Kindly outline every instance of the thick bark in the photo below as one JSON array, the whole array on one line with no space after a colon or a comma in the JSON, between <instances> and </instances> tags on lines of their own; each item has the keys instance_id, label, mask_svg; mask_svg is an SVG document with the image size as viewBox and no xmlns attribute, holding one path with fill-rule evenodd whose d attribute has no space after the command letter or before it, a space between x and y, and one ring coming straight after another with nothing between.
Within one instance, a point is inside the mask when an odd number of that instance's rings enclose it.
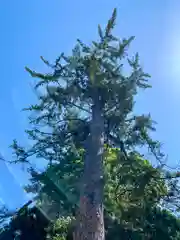
<instances>
[{"instance_id":1,"label":"thick bark","mask_svg":"<svg viewBox=\"0 0 180 240\"><path fill-rule=\"evenodd\" d=\"M74 234L74 240L104 240L104 227L103 204L103 190L104 186L103 182L103 163L104 133L104 124L102 112L102 107L98 98L92 108L92 118L90 135L87 141L86 150L84 173L83 181L83 185L81 194L80 203L79 215L77 218L77 226L76 230Z\"/></svg>"}]
</instances>

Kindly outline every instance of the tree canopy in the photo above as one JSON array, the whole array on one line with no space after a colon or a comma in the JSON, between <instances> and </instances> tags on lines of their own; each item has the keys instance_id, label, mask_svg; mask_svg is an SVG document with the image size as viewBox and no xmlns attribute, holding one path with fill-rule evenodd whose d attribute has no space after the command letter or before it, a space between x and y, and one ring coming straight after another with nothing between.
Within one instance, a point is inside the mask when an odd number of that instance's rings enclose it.
<instances>
[{"instance_id":1,"label":"tree canopy","mask_svg":"<svg viewBox=\"0 0 180 240\"><path fill-rule=\"evenodd\" d=\"M119 148L109 148L106 152L106 156L104 159L104 164L106 180L104 205L105 203L105 219L106 239L136 239L140 240L147 239L158 239L162 237L165 239L178 239L180 232L180 221L167 210L163 210L159 207L160 199L167 196L168 192L167 186L160 170L152 167L150 163L137 154L132 154L128 162L124 157ZM83 150L80 148L78 157L71 152L67 153L61 162L48 167L45 172L39 173L32 169L32 175L31 184L26 187L27 191L36 193L37 206L29 209L26 206L16 214L2 235L7 240L7 234L21 232L21 239L27 239L31 236L34 239L39 236L37 239L52 239L56 240L65 239L72 239L72 235L75 218L75 213L78 209L78 199L79 191L78 191L80 176L83 169ZM45 212L45 216L48 216L48 219L44 218L40 211ZM39 185L38 190L36 186Z\"/></svg>"},{"instance_id":2,"label":"tree canopy","mask_svg":"<svg viewBox=\"0 0 180 240\"><path fill-rule=\"evenodd\" d=\"M178 239L180 228L180 221L168 211L159 209L160 200L167 196L168 190L165 181L162 177L162 173L159 169L153 168L151 164L136 153L131 155L128 162L118 148L107 149L104 164L106 177L105 194L104 204L105 202L105 219L106 239L119 239L120 235L124 239L158 239L161 235L166 239L170 239L170 237L175 237L172 239ZM50 211L52 217L56 214L56 220L50 232L57 239L61 239L71 233L71 226L74 220L74 211L77 207L79 198L71 196L78 194L78 185L83 167L82 154L83 150L79 150L79 157L69 152L61 162L48 167L46 172L39 174L32 170L32 183L26 189L31 192L35 185L39 183L39 189L38 193L39 199L39 206L45 210L48 215ZM62 182L67 183L62 186ZM72 195L69 195L70 191Z\"/></svg>"}]
</instances>

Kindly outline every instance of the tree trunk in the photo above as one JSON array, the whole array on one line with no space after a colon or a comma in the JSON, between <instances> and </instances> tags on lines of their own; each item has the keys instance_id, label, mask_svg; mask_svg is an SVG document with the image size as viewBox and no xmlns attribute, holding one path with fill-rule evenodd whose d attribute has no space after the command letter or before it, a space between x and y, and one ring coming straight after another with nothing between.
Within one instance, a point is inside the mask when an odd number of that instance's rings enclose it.
<instances>
[{"instance_id":1,"label":"tree trunk","mask_svg":"<svg viewBox=\"0 0 180 240\"><path fill-rule=\"evenodd\" d=\"M99 98L94 102L94 106L92 108L92 119L90 133L85 149L86 151L84 162L84 170L83 183L80 200L79 216L77 218L77 226L76 230L74 234L74 240L104 240L104 227L103 204L103 191L104 187L103 180L103 162L104 134L104 119L102 113L102 107Z\"/></svg>"}]
</instances>

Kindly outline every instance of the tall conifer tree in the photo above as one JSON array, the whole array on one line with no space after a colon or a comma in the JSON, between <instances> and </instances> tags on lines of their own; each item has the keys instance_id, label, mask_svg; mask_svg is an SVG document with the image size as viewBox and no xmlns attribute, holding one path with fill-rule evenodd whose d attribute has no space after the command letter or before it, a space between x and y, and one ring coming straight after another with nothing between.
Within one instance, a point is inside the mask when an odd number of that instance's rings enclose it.
<instances>
[{"instance_id":1,"label":"tall conifer tree","mask_svg":"<svg viewBox=\"0 0 180 240\"><path fill-rule=\"evenodd\" d=\"M34 115L29 118L33 128L27 131L29 137L36 142L31 148L27 150L19 146L15 140L13 146L18 161L26 162L28 158L34 155L39 158L43 158L49 161L49 165L59 161L68 152L78 153L77 149L84 148L84 171L81 182L80 207L77 219L77 228L73 239L104 240L103 199L104 180L103 163L104 152L106 147L120 147L124 159L128 161L128 157L135 148L147 145L158 160L163 157L159 150L159 143L151 139L148 132L154 129L150 115L145 115L137 116L133 113L134 99L139 89L145 89L150 87L148 81L149 75L145 73L139 63L139 58L137 53L131 60L127 54L127 50L134 37L127 39L120 39L114 36L112 32L115 26L117 11L115 8L112 15L104 31L98 25L99 41L95 41L89 46L78 40L71 56L60 55L53 65L51 64L42 57L43 62L52 69L52 74L41 74L25 68L32 76L39 79L35 87L36 90L41 89L38 99L39 103L28 108L26 110L32 111ZM124 72L124 64L128 64L130 68L129 75Z\"/></svg>"}]
</instances>

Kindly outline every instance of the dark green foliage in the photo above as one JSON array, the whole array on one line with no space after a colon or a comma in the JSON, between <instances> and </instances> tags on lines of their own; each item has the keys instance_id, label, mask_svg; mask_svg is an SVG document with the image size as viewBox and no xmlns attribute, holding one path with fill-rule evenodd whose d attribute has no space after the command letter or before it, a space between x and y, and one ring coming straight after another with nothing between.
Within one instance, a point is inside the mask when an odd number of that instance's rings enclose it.
<instances>
[{"instance_id":1,"label":"dark green foliage","mask_svg":"<svg viewBox=\"0 0 180 240\"><path fill-rule=\"evenodd\" d=\"M33 202L31 201L26 204L18 211L13 215L10 221L3 230L1 234L0 235L0 239L5 240L15 239L24 240L45 240L46 238L47 233L46 229L50 223L49 219L45 216L39 208L35 207L33 207L29 208L29 204Z\"/></svg>"},{"instance_id":2,"label":"dark green foliage","mask_svg":"<svg viewBox=\"0 0 180 240\"><path fill-rule=\"evenodd\" d=\"M179 221L172 215L167 212L163 211L158 208L159 200L168 194L164 179L161 179L161 173L150 165L151 164L136 154L132 154L128 161L124 159L123 154L121 155L118 149L109 149L105 159L105 174L106 178L105 197L105 217L106 239L129 239L127 238L140 240L147 239L159 239L159 236L164 235L164 239L171 239L170 237L174 237L173 239L178 239L177 236L180 232L179 225ZM67 197L68 193L79 194L76 191L83 167L82 160L83 152L82 150L78 152L81 159L71 153L64 158L61 163L52 166L48 168L46 173L50 178L52 173L56 179L61 179L58 186L58 180L54 181L54 185L58 188L59 185L59 194L57 194L52 190L54 189L45 178L40 178L45 174L35 175L32 176L33 183L38 182L42 187L39 193L39 198L44 199L40 196L48 195L49 204L51 211L60 211L59 219L53 227L50 232L54 236L56 236L59 240L66 232L71 236L73 217L73 206L77 207L78 201L74 206L74 201L71 197ZM67 184L62 185L61 183L66 181ZM41 205L43 208L43 202L42 200ZM68 225L67 226L67 222L72 224ZM27 189L31 189L30 185ZM163 227L165 224L166 228Z\"/></svg>"},{"instance_id":3,"label":"dark green foliage","mask_svg":"<svg viewBox=\"0 0 180 240\"><path fill-rule=\"evenodd\" d=\"M158 158L159 148L158 142L153 141L148 134L148 130L154 130L153 123L149 114L138 116L133 115L134 97L140 88L145 89L150 87L147 81L149 77L143 70L139 63L139 57L137 53L131 60L127 55L126 52L134 37L120 40L112 35L112 31L115 25L117 10L115 9L111 19L109 20L105 31L98 27L100 38L99 42L92 42L92 46L87 46L79 40L72 52L72 56L66 56L61 53L53 65L42 58L43 62L52 69L52 74L42 74L26 69L32 76L39 79L34 89L40 89L44 92L38 96L39 103L24 109L32 112L30 120L33 129L26 131L29 137L35 141L34 145L31 149L24 151L21 147L21 151L17 150L17 145L15 141L13 147L18 161L25 161L33 155L52 161L60 161L62 152L70 147L74 146L74 148L84 147L84 141L89 133L89 126L91 118L91 109L93 102L94 91L97 90L98 98L100 98L103 105L103 110L105 122L105 137L110 145L114 144L119 147L120 141L123 141L125 149L131 150L138 146L148 145ZM124 61L127 61L131 69L130 74L126 75L123 71Z\"/></svg>"},{"instance_id":4,"label":"dark green foliage","mask_svg":"<svg viewBox=\"0 0 180 240\"><path fill-rule=\"evenodd\" d=\"M143 221L141 221L142 229L138 231L130 229L126 229L121 226L116 220L108 220L107 218L107 227L108 229L106 239L109 240L113 239L114 240L123 239L144 240L144 239L149 240L153 239L154 240L164 239L167 240L178 240L180 236L180 220L179 220L172 215L167 211L163 210L163 211L159 208L155 208L153 209L147 209L146 213L143 216Z\"/></svg>"}]
</instances>

